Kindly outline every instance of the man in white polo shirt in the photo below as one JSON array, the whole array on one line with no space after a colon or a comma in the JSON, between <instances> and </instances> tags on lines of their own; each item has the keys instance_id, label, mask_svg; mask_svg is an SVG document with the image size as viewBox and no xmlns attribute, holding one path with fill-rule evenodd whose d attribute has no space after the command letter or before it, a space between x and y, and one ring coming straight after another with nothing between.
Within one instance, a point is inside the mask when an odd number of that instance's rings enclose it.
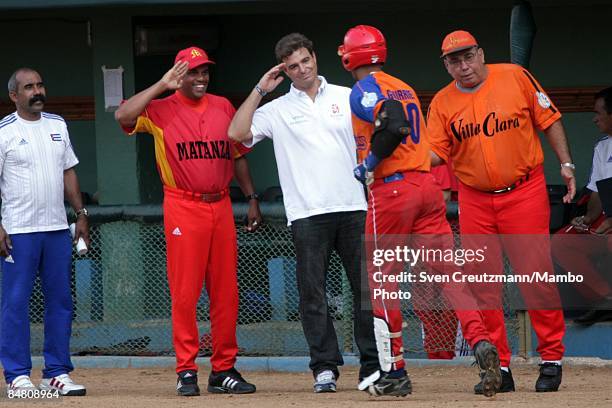
<instances>
[{"instance_id":1,"label":"man in white polo shirt","mask_svg":"<svg viewBox=\"0 0 612 408\"><path fill-rule=\"evenodd\" d=\"M74 383L68 373L72 371L69 345L73 312L70 281L71 269L72 243L64 205L64 197L70 202L77 215L75 241L82 237L89 246L87 210L83 208L78 181L74 167L78 162L71 144L65 121L62 117L43 112L46 97L45 88L40 75L30 68L19 68L8 81L9 98L15 103L16 111L0 121L0 188L2 199L0 235L0 260L2 271L2 293L0 313L0 356L7 385L7 394L14 397L35 389L30 379L31 372L29 302L36 276L40 276L45 308L44 327L44 357L43 380L38 388L64 395L85 395L86 387Z\"/></svg>"},{"instance_id":2,"label":"man in white polo shirt","mask_svg":"<svg viewBox=\"0 0 612 408\"><path fill-rule=\"evenodd\" d=\"M379 370L368 288L362 288L360 276L361 242L367 208L363 188L353 175L353 169L356 165L355 147L349 102L350 89L330 84L317 71L317 62L312 42L301 34L293 33L280 39L275 48L276 58L280 63L265 73L235 115L228 132L230 137L250 147L267 137L273 142L286 213L292 232L296 253L296 269L302 325L311 355L310 367L315 378L314 392L335 392L339 366L343 363L325 294L326 275L332 250L336 250L342 261L353 293L354 336L361 355L360 380ZM283 72L293 81L289 92L257 109L262 97L276 88L283 79Z\"/></svg>"}]
</instances>

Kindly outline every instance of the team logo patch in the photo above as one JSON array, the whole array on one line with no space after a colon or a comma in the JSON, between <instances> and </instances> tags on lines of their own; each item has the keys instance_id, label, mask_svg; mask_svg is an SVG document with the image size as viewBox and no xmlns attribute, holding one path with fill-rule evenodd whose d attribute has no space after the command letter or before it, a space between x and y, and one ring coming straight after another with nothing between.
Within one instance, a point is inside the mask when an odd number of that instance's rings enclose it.
<instances>
[{"instance_id":1,"label":"team logo patch","mask_svg":"<svg viewBox=\"0 0 612 408\"><path fill-rule=\"evenodd\" d=\"M547 95L546 95L542 92L536 92L538 103L542 108L546 109L550 108L551 104L551 102Z\"/></svg>"},{"instance_id":2,"label":"team logo patch","mask_svg":"<svg viewBox=\"0 0 612 408\"><path fill-rule=\"evenodd\" d=\"M332 114L338 114L339 112L339 108L337 104L332 104L331 106L331 110Z\"/></svg>"},{"instance_id":3,"label":"team logo patch","mask_svg":"<svg viewBox=\"0 0 612 408\"><path fill-rule=\"evenodd\" d=\"M379 59L380 59L378 55L372 55L371 58L371 63L374 64L378 63Z\"/></svg>"},{"instance_id":4,"label":"team logo patch","mask_svg":"<svg viewBox=\"0 0 612 408\"><path fill-rule=\"evenodd\" d=\"M378 99L378 97L376 93L364 92L363 96L361 100L361 105L366 108L370 108L375 106Z\"/></svg>"},{"instance_id":5,"label":"team logo patch","mask_svg":"<svg viewBox=\"0 0 612 408\"><path fill-rule=\"evenodd\" d=\"M50 134L50 136L53 142L54 141L61 141L62 139L60 134L57 134L53 133L55 134Z\"/></svg>"}]
</instances>

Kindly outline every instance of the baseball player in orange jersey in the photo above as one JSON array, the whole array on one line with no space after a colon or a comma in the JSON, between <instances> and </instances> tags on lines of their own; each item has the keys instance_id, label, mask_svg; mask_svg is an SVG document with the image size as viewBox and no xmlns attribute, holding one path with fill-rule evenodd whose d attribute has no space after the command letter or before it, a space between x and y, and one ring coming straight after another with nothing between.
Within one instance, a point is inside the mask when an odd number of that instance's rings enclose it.
<instances>
[{"instance_id":1,"label":"baseball player in orange jersey","mask_svg":"<svg viewBox=\"0 0 612 408\"><path fill-rule=\"evenodd\" d=\"M429 108L428 125L434 165L452 158L454 171L459 180L460 229L463 241L475 240L474 234L519 234L500 243L495 236L491 239L483 269L473 272L502 273L501 250L503 246L516 273L532 273L536 271L553 271L548 242L550 210L543 169L543 154L536 130L543 131L561 163L561 174L569 189L562 201L569 202L575 194L574 170L559 112L532 75L525 68L510 64L485 65L484 53L472 35L465 31L456 31L446 36L442 44L442 56L445 67L454 80L435 95ZM543 359L535 391L557 391L561 381L561 361L564 351L562 340L565 330L563 312L556 310L529 310L530 318L539 341L538 351ZM482 310L488 330L499 351L502 368L502 384L499 392L514 391L514 383L509 366L511 354L507 341L501 302L501 284L489 284L480 291L472 290L487 306L497 302L496 310ZM528 306L538 304L533 309L560 307L560 298L553 284L525 284L520 287ZM475 393L482 393L482 384L476 384Z\"/></svg>"},{"instance_id":2,"label":"baseball player in orange jersey","mask_svg":"<svg viewBox=\"0 0 612 408\"><path fill-rule=\"evenodd\" d=\"M211 359L212 370L208 383L208 392L242 394L255 392L255 386L247 382L234 367L237 352L236 329L238 306L238 294L236 270L237 255L236 234L228 187L234 173L245 194L252 195L253 188L245 159L240 159L228 137L227 130L235 110L227 99L206 92L209 81L209 65L213 63L201 48L190 47L178 53L173 67L155 84L125 101L114 115L125 131L131 134L146 132L154 136L157 166L164 188L164 226L167 248L168 281L172 302L173 341L176 353L177 393L183 396L195 396L200 394L197 378L198 368L195 361L199 348L196 307L204 282L209 295L213 353ZM257 201L251 198L249 227L252 231L261 220ZM166 91L176 91L164 99L153 99Z\"/></svg>"},{"instance_id":3,"label":"baseball player in orange jersey","mask_svg":"<svg viewBox=\"0 0 612 408\"><path fill-rule=\"evenodd\" d=\"M378 247L386 235L395 234L406 237L410 234L429 234L440 238L452 247L452 233L445 216L446 210L439 185L430 173L429 145L425 123L415 91L402 81L382 71L387 51L384 36L375 27L360 25L348 30L338 51L344 66L358 82L354 85L350 97L354 131L360 164L355 170L355 177L369 185L369 202L366 223L366 238L372 237L374 247ZM382 372L377 372L360 383L358 388L376 396L385 395L405 396L413 390L404 366L402 340L402 317L399 301L388 301L374 295L377 285L374 275L382 271L369 261L367 267L373 301L374 329ZM459 310L458 314L466 337L474 349L477 361L481 369L487 396L493 396L501 380L497 351L489 341L480 312L473 310ZM384 272L393 274L398 273L399 262ZM397 283L386 287L392 291L397 290Z\"/></svg>"}]
</instances>

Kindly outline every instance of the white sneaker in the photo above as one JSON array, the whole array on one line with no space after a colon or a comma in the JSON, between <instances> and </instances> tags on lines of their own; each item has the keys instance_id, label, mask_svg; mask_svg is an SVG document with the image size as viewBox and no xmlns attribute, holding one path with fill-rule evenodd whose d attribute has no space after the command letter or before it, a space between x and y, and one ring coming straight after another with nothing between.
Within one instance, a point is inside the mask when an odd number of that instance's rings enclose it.
<instances>
[{"instance_id":1,"label":"white sneaker","mask_svg":"<svg viewBox=\"0 0 612 408\"><path fill-rule=\"evenodd\" d=\"M15 378L11 383L7 384L7 393L10 391L21 391L36 390L36 388L32 382L29 376L25 375L22 375Z\"/></svg>"},{"instance_id":2,"label":"white sneaker","mask_svg":"<svg viewBox=\"0 0 612 408\"><path fill-rule=\"evenodd\" d=\"M86 395L86 389L83 385L75 384L68 374L63 374L58 376L51 378L42 379L41 383L39 387L40 390L57 390L61 395L66 396L82 396Z\"/></svg>"},{"instance_id":3,"label":"white sneaker","mask_svg":"<svg viewBox=\"0 0 612 408\"><path fill-rule=\"evenodd\" d=\"M330 370L325 370L317 374L315 381L314 388L314 393L332 393L336 392L336 379L334 373Z\"/></svg>"}]
</instances>

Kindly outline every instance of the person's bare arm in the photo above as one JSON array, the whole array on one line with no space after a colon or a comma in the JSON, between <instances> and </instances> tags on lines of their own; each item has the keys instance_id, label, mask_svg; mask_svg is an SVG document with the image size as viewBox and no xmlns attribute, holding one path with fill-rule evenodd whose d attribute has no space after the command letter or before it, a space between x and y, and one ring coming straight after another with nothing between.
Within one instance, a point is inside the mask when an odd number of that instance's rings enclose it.
<instances>
[{"instance_id":1,"label":"person's bare arm","mask_svg":"<svg viewBox=\"0 0 612 408\"><path fill-rule=\"evenodd\" d=\"M571 163L572 161L567 139L561 120L557 120L544 131L547 139L551 147L555 153L560 163ZM569 203L574 198L576 191L576 182L574 172L571 168L562 166L561 169L561 175L567 187L567 193L563 198L563 203Z\"/></svg>"},{"instance_id":2,"label":"person's bare arm","mask_svg":"<svg viewBox=\"0 0 612 408\"><path fill-rule=\"evenodd\" d=\"M228 130L228 136L233 140L237 142L247 142L251 140L253 136L250 130L254 114L262 99L262 95L254 88L246 99L237 111L232 120ZM263 91L267 93L272 92L284 79L280 74L286 64L282 63L275 66L265 73L259 81L257 85Z\"/></svg>"},{"instance_id":3,"label":"person's bare arm","mask_svg":"<svg viewBox=\"0 0 612 408\"><path fill-rule=\"evenodd\" d=\"M12 249L12 242L10 237L3 227L4 226L0 225L0 256L5 257L7 257Z\"/></svg>"},{"instance_id":4,"label":"person's bare arm","mask_svg":"<svg viewBox=\"0 0 612 408\"><path fill-rule=\"evenodd\" d=\"M122 127L133 128L136 124L139 116L150 102L164 92L180 88L183 78L188 70L188 62L182 61L176 64L157 82L148 88L136 94L124 102L120 106L115 112L115 118Z\"/></svg>"},{"instance_id":5,"label":"person's bare arm","mask_svg":"<svg viewBox=\"0 0 612 408\"><path fill-rule=\"evenodd\" d=\"M247 160L245 156L242 156L234 160L234 170L235 178L245 196L250 196L255 192ZM257 230L262 223L262 218L258 200L253 198L254 199L249 199L249 207L247 215L247 230L251 232Z\"/></svg>"},{"instance_id":6,"label":"person's bare arm","mask_svg":"<svg viewBox=\"0 0 612 408\"><path fill-rule=\"evenodd\" d=\"M75 212L75 213L83 208L82 198L77 176L73 167L64 171L64 194L66 198ZM77 215L74 242L77 242L79 238L83 238L83 239L89 248L90 242L88 219L86 215Z\"/></svg>"}]
</instances>

